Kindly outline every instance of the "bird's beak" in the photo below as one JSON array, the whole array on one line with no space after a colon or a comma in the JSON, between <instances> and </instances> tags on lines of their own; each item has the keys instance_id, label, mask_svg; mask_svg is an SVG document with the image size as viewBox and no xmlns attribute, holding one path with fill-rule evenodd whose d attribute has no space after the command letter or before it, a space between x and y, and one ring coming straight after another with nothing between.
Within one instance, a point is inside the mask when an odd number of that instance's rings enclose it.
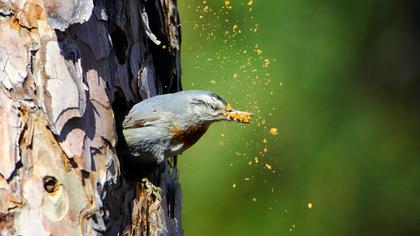
<instances>
[{"instance_id":1,"label":"bird's beak","mask_svg":"<svg viewBox=\"0 0 420 236\"><path fill-rule=\"evenodd\" d=\"M230 105L228 105L225 112L223 114L223 118L226 120L235 121L243 123L250 123L251 119L251 117L253 114L253 113L241 111L236 110L231 108Z\"/></svg>"}]
</instances>

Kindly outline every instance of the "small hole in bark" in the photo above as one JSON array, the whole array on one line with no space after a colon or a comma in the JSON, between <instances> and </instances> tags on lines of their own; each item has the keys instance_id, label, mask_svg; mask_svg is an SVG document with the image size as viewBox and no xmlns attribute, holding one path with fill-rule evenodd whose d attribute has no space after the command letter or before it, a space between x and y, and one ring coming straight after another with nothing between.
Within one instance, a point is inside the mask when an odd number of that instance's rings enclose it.
<instances>
[{"instance_id":1,"label":"small hole in bark","mask_svg":"<svg viewBox=\"0 0 420 236\"><path fill-rule=\"evenodd\" d=\"M58 186L58 181L55 177L51 176L45 176L43 179L44 185L44 189L49 193L53 193L57 191L59 184Z\"/></svg>"},{"instance_id":2,"label":"small hole in bark","mask_svg":"<svg viewBox=\"0 0 420 236\"><path fill-rule=\"evenodd\" d=\"M112 40L112 44L116 54L119 64L125 64L126 60L126 52L128 44L127 37L124 31L119 27L115 25L114 24L113 30L110 35Z\"/></svg>"}]
</instances>

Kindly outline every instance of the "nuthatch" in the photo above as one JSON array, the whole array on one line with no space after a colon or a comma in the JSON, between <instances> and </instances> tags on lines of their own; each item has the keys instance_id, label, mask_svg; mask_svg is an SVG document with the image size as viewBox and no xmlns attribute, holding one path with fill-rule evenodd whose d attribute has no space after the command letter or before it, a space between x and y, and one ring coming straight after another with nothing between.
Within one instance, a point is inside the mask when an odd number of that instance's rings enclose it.
<instances>
[{"instance_id":1,"label":"nuthatch","mask_svg":"<svg viewBox=\"0 0 420 236\"><path fill-rule=\"evenodd\" d=\"M123 133L130 152L134 156L145 161L156 161L160 164L167 157L172 157L182 152L196 143L199 139L207 130L210 124L217 121L226 120L238 121L244 123L249 123L250 119L251 113L233 110L222 98L215 94L207 91L193 90L189 91L183 91L171 94L160 95L144 100L137 104L130 110L123 123Z\"/></svg>"}]
</instances>

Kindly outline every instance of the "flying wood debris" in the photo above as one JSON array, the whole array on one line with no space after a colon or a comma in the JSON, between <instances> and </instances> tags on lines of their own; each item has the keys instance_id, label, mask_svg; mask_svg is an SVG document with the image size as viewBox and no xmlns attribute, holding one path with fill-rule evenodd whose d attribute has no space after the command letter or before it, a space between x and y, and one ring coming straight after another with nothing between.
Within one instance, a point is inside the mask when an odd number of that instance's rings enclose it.
<instances>
[{"instance_id":1,"label":"flying wood debris","mask_svg":"<svg viewBox=\"0 0 420 236\"><path fill-rule=\"evenodd\" d=\"M270 128L269 133L274 136L277 135L278 135L278 129L276 128Z\"/></svg>"}]
</instances>

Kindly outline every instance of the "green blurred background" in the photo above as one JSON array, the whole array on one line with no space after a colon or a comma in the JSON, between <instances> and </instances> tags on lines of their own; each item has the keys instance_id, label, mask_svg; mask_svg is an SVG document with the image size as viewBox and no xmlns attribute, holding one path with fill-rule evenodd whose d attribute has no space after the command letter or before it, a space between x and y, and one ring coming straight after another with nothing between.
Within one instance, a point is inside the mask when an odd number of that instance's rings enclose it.
<instances>
[{"instance_id":1,"label":"green blurred background","mask_svg":"<svg viewBox=\"0 0 420 236\"><path fill-rule=\"evenodd\" d=\"M214 91L227 100L235 107L255 112L254 121L248 125L227 122L215 124L199 142L179 158L180 176L183 189L183 224L186 235L420 235L420 127L419 123L420 93L420 2L413 0L396 1L378 0L333 1L329 0L250 0L213 1L180 0L179 5L183 33L182 58L182 77L184 89L202 89ZM270 135L269 128L277 128L279 135Z\"/></svg>"}]
</instances>

